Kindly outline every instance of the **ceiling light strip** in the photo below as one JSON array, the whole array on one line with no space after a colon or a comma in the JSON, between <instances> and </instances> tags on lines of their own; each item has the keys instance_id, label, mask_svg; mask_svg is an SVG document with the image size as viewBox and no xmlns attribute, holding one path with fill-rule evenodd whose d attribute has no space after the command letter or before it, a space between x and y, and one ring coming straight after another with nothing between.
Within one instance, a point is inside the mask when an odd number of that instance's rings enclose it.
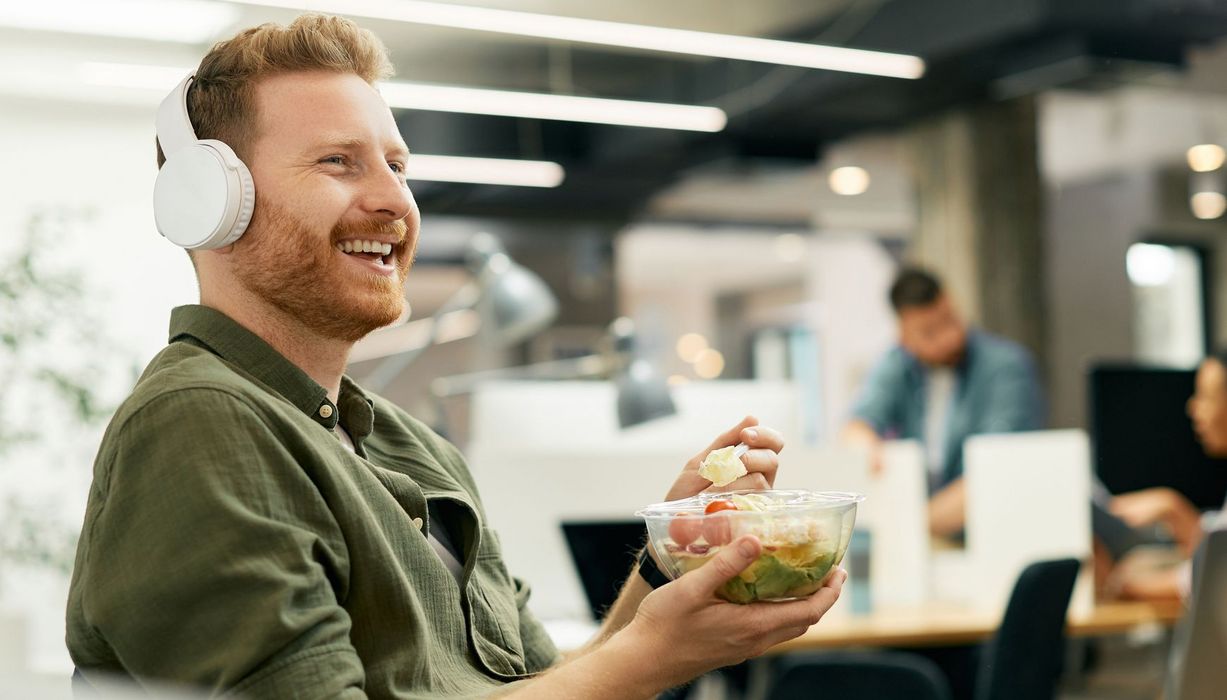
<instances>
[{"instance_id":1,"label":"ceiling light strip","mask_svg":"<svg viewBox=\"0 0 1227 700\"><path fill-rule=\"evenodd\" d=\"M420 180L551 188L559 186L565 178L565 171L558 163L546 161L499 159L418 154L414 152L407 161L407 180Z\"/></svg>"},{"instance_id":2,"label":"ceiling light strip","mask_svg":"<svg viewBox=\"0 0 1227 700\"><path fill-rule=\"evenodd\" d=\"M388 82L380 85L380 90L390 106L399 108L505 116L628 126L714 132L722 130L727 122L727 116L722 110L712 107L510 91L400 82Z\"/></svg>"},{"instance_id":3,"label":"ceiling light strip","mask_svg":"<svg viewBox=\"0 0 1227 700\"><path fill-rule=\"evenodd\" d=\"M910 55L660 27L414 0L229 0L237 3L300 10L313 10L355 16L445 27L654 51L758 62L908 79L920 78L925 70L924 60Z\"/></svg>"}]
</instances>

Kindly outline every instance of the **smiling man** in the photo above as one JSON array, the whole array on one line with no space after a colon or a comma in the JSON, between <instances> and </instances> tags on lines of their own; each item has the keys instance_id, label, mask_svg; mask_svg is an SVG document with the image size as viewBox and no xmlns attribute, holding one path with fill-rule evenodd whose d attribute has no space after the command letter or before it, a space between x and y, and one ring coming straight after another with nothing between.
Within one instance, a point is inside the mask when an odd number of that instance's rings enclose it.
<instances>
[{"instance_id":1,"label":"smiling man","mask_svg":"<svg viewBox=\"0 0 1227 700\"><path fill-rule=\"evenodd\" d=\"M191 138L171 139L159 114L159 144L170 148L158 183L178 169L197 138L233 149L233 173L251 173L229 234L192 251L202 303L172 311L169 345L153 359L109 426L98 454L69 596L66 638L81 687L104 677L189 684L213 693L258 698L423 698L427 697L644 698L716 667L735 663L802 633L821 618L839 595L843 572L807 600L739 606L719 601L713 591L756 559L762 547L753 537L740 537L699 570L652 590L650 557L628 582L593 642L564 662L527 606L528 587L509 575L467 466L456 449L392 403L364 391L343 373L354 342L398 318L419 231L419 213L404 178L409 152L375 84L391 73L385 49L373 35L340 18L306 14L287 27L263 24L215 46L167 104ZM728 488L765 488L773 482L782 439L748 417L716 439L684 466L666 498L688 497L712 485L697 472L709 450L745 441L747 473ZM194 190L184 186L185 198L156 200L159 225L185 218ZM242 226L243 202L255 198L249 225Z\"/></svg>"}]
</instances>

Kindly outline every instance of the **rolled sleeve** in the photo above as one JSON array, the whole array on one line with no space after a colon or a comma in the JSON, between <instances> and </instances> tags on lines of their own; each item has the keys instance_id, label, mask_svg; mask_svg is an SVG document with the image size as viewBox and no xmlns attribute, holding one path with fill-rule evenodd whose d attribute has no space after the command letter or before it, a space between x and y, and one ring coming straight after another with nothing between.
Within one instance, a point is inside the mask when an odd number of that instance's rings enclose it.
<instances>
[{"instance_id":1,"label":"rolled sleeve","mask_svg":"<svg viewBox=\"0 0 1227 700\"><path fill-rule=\"evenodd\" d=\"M317 488L255 410L238 397L221 389L195 388L159 395L140 409L114 434L112 456L99 485L104 492L86 528L90 538L79 561L83 619L134 677L203 686L218 694L236 693L253 698L363 698L364 667L349 639L350 618L337 600L347 578L348 564L343 538Z\"/></svg>"}]
</instances>

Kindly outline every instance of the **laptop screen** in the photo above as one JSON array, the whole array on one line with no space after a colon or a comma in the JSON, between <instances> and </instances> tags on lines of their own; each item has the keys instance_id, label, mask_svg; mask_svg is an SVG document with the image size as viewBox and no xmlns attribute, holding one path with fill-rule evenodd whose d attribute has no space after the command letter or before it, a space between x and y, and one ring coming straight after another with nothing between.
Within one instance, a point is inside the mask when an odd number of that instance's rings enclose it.
<instances>
[{"instance_id":1,"label":"laptop screen","mask_svg":"<svg viewBox=\"0 0 1227 700\"><path fill-rule=\"evenodd\" d=\"M646 540L646 528L642 520L615 520L611 521L564 521L561 526L573 562L579 577L594 620L600 620L616 599L619 591L627 579Z\"/></svg>"}]
</instances>

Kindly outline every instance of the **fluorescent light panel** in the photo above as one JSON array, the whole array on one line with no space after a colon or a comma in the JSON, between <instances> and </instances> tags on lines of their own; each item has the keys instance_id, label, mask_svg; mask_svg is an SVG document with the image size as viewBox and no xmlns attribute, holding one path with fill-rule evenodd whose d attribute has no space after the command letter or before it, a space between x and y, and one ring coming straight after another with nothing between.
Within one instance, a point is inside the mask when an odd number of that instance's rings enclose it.
<instances>
[{"instance_id":1,"label":"fluorescent light panel","mask_svg":"<svg viewBox=\"0 0 1227 700\"><path fill-rule=\"evenodd\" d=\"M200 0L87 0L6 0L0 3L0 27L184 43L201 43L212 40L238 19L236 8L217 3Z\"/></svg>"},{"instance_id":2,"label":"fluorescent light panel","mask_svg":"<svg viewBox=\"0 0 1227 700\"><path fill-rule=\"evenodd\" d=\"M301 10L305 9L402 22L663 52L695 55L909 79L921 78L925 69L924 61L917 56L751 37L685 30L415 0L229 0L238 3Z\"/></svg>"},{"instance_id":3,"label":"fluorescent light panel","mask_svg":"<svg viewBox=\"0 0 1227 700\"><path fill-rule=\"evenodd\" d=\"M537 93L533 93L400 82L388 82L380 85L380 91L391 106L412 109L532 118L628 126L715 132L722 130L728 121L723 110L712 107Z\"/></svg>"},{"instance_id":4,"label":"fluorescent light panel","mask_svg":"<svg viewBox=\"0 0 1227 700\"><path fill-rule=\"evenodd\" d=\"M544 119L629 126L711 132L722 131L728 120L723 110L711 107L498 90L403 82L386 82L379 85L380 92L392 107L397 108ZM191 68L120 63L88 62L79 66L78 75L85 83L107 87L138 88L167 91L174 87Z\"/></svg>"},{"instance_id":5,"label":"fluorescent light panel","mask_svg":"<svg viewBox=\"0 0 1227 700\"><path fill-rule=\"evenodd\" d=\"M410 181L421 180L553 188L559 186L565 178L565 170L557 163L546 161L518 160L429 155L413 153L407 161L407 177Z\"/></svg>"}]
</instances>

